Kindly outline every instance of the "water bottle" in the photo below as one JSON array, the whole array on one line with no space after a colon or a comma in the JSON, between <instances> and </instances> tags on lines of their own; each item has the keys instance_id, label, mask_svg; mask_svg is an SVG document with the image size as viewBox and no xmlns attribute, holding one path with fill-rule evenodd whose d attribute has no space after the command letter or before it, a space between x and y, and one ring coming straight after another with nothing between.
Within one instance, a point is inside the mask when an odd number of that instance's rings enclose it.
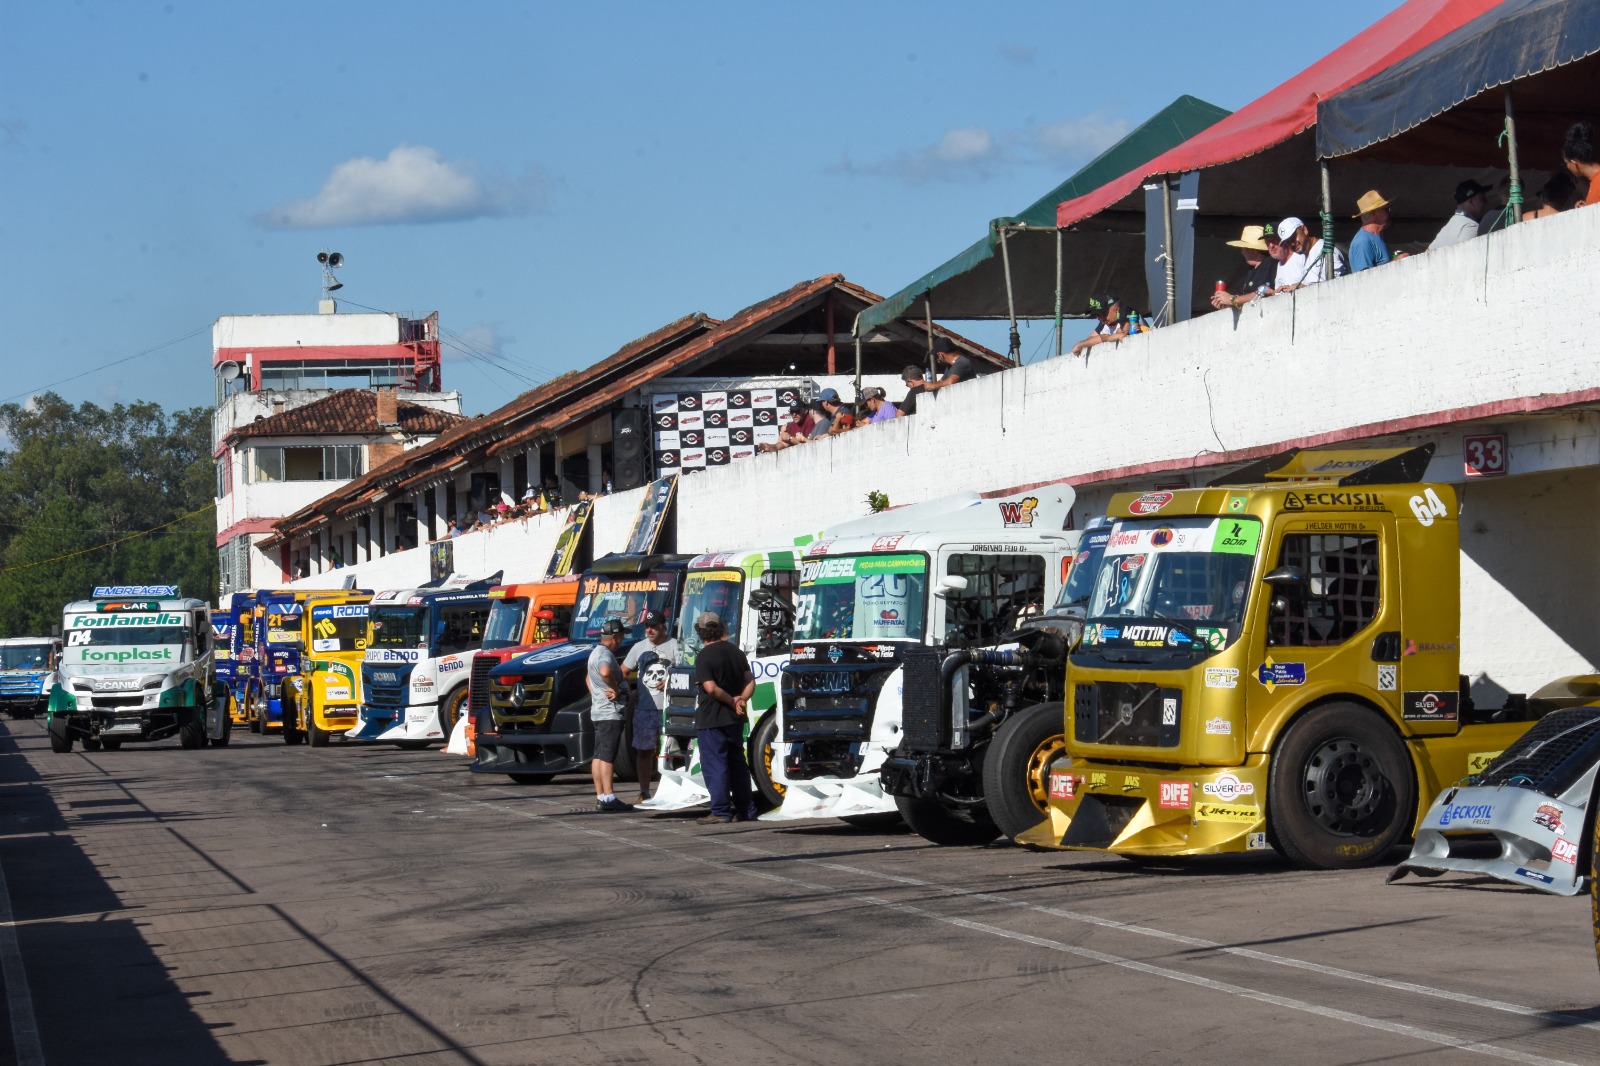
<instances>
[{"instance_id":1,"label":"water bottle","mask_svg":"<svg viewBox=\"0 0 1600 1066\"><path fill-rule=\"evenodd\" d=\"M1139 315L1137 310L1130 312L1128 323L1129 323L1129 336L1135 335L1141 332Z\"/></svg>"}]
</instances>

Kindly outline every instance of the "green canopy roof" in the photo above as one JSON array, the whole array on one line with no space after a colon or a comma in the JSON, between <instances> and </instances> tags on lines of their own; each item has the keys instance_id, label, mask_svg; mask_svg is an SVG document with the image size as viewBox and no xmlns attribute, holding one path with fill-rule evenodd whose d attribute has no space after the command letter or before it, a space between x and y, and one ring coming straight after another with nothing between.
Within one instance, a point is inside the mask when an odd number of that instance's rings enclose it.
<instances>
[{"instance_id":1,"label":"green canopy roof","mask_svg":"<svg viewBox=\"0 0 1600 1066\"><path fill-rule=\"evenodd\" d=\"M936 320L1007 318L1005 279L999 246L1001 228L1012 227L1007 245L1018 318L1053 318L1055 313L1056 205L1094 190L1189 139L1231 112L1188 95L1182 96L1112 146L1071 177L1016 215L992 220L986 235L956 256L859 315L854 329L859 337L910 312L920 314L925 296ZM1106 273L1118 259L1113 250L1136 246L1142 259L1142 209L1126 220L1106 211L1104 233L1076 229L1065 234L1067 274L1084 292L1115 287ZM1069 299L1065 306L1074 311L1085 301Z\"/></svg>"}]
</instances>

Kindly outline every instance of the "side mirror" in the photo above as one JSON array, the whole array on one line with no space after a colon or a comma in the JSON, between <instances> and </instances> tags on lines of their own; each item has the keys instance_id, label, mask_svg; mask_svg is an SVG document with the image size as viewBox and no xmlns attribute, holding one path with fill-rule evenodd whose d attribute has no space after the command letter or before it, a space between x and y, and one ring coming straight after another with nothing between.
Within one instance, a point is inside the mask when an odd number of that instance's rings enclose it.
<instances>
[{"instance_id":1,"label":"side mirror","mask_svg":"<svg viewBox=\"0 0 1600 1066\"><path fill-rule=\"evenodd\" d=\"M935 596L947 597L954 593L965 591L968 587L969 581L962 575L944 575L939 582L939 586L935 592Z\"/></svg>"},{"instance_id":2,"label":"side mirror","mask_svg":"<svg viewBox=\"0 0 1600 1066\"><path fill-rule=\"evenodd\" d=\"M1263 581L1276 587L1303 587L1306 579L1305 573L1301 568L1293 566L1281 566L1269 572L1263 577Z\"/></svg>"}]
</instances>

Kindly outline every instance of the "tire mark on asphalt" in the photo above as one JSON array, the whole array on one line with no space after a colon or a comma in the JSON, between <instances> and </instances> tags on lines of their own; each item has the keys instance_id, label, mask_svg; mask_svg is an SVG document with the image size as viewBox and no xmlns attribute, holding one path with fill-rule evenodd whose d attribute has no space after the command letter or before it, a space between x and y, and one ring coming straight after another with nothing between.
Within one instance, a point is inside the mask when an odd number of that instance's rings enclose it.
<instances>
[{"instance_id":1,"label":"tire mark on asphalt","mask_svg":"<svg viewBox=\"0 0 1600 1066\"><path fill-rule=\"evenodd\" d=\"M544 821L561 829L748 878L819 892L829 892L866 904L1160 978L1456 1050L1538 1066L1578 1066L1569 1062L1503 1048L1451 1034L1366 1016L1306 1001L1269 993L1101 951L1027 934L897 901L685 853L675 849L535 813L403 779L391 774L378 778L529 820ZM723 845L820 868L861 875L980 900L986 895L915 879L797 857L790 858L730 840ZM1149 930L1149 934L1205 946L1207 942L1092 916L994 897L991 901L1122 931ZM1549 1013L1491 1000L1481 1000L1484 1007L1548 1019ZM716 842L715 836L666 829L655 832ZM529 796L529 801L575 813L579 811L557 801ZM1435 989L1428 994L1456 1000L1454 995ZM1578 1027L1589 1028L1589 1023L1564 1014ZM1359 975L1381 985L1388 979ZM1273 963L1281 957L1258 953Z\"/></svg>"}]
</instances>

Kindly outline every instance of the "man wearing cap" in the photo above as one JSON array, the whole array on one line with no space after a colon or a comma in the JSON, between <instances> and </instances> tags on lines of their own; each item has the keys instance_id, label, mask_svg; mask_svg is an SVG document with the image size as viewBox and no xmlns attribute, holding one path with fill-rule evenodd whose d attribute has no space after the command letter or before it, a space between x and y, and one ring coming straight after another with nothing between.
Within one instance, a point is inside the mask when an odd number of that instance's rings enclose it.
<instances>
[{"instance_id":1,"label":"man wearing cap","mask_svg":"<svg viewBox=\"0 0 1600 1066\"><path fill-rule=\"evenodd\" d=\"M1471 179L1460 182L1455 191L1456 211L1441 229L1430 245L1430 250L1435 250L1479 236L1479 223L1486 211L1488 204L1487 195L1492 189Z\"/></svg>"},{"instance_id":2,"label":"man wearing cap","mask_svg":"<svg viewBox=\"0 0 1600 1066\"><path fill-rule=\"evenodd\" d=\"M745 728L748 724L748 705L756 684L747 658L737 646L727 641L724 623L715 612L702 612L695 622L695 632L704 644L696 656L692 683L697 696L696 711L697 745L705 784L710 796L710 813L698 820L700 824L717 824L740 820L754 820L757 814L745 749Z\"/></svg>"},{"instance_id":3,"label":"man wearing cap","mask_svg":"<svg viewBox=\"0 0 1600 1066\"><path fill-rule=\"evenodd\" d=\"M1292 216L1279 223L1276 236L1294 253L1285 261L1281 261L1275 277L1279 281L1276 292L1289 292L1301 287L1323 281L1329 276L1324 255L1324 242L1320 237L1313 239L1308 227L1300 218ZM1348 272L1344 258L1338 247L1333 247L1332 252L1333 265L1332 277L1342 276Z\"/></svg>"},{"instance_id":4,"label":"man wearing cap","mask_svg":"<svg viewBox=\"0 0 1600 1066\"><path fill-rule=\"evenodd\" d=\"M1239 239L1226 242L1227 246L1238 248L1250 270L1236 293L1221 291L1213 293L1211 302L1214 309L1237 308L1263 294L1269 294L1274 286L1277 263L1270 255L1266 239L1267 227L1258 225L1244 226Z\"/></svg>"},{"instance_id":5,"label":"man wearing cap","mask_svg":"<svg viewBox=\"0 0 1600 1066\"><path fill-rule=\"evenodd\" d=\"M1561 155L1564 166L1571 175L1580 185L1587 184L1586 193L1577 206L1600 204L1600 150L1596 146L1592 125L1586 121L1580 121L1570 127L1564 139Z\"/></svg>"},{"instance_id":6,"label":"man wearing cap","mask_svg":"<svg viewBox=\"0 0 1600 1066\"><path fill-rule=\"evenodd\" d=\"M865 422L869 424L893 420L898 416L898 410L895 405L887 400L885 389L878 387L867 387L862 392L863 402L869 414Z\"/></svg>"},{"instance_id":7,"label":"man wearing cap","mask_svg":"<svg viewBox=\"0 0 1600 1066\"><path fill-rule=\"evenodd\" d=\"M633 711L631 740L642 801L650 797L656 752L662 721L665 693L645 684L642 672L645 666L655 662L663 675L679 658L676 640L670 636L667 618L662 612L650 610L645 612L643 619L645 638L632 646L622 662L623 672L635 678L636 691Z\"/></svg>"},{"instance_id":8,"label":"man wearing cap","mask_svg":"<svg viewBox=\"0 0 1600 1066\"><path fill-rule=\"evenodd\" d=\"M825 415L825 426L819 431L813 431L813 437L824 435L836 435L855 427L855 410L843 403L834 389L824 389L819 398L820 405Z\"/></svg>"},{"instance_id":9,"label":"man wearing cap","mask_svg":"<svg viewBox=\"0 0 1600 1066\"><path fill-rule=\"evenodd\" d=\"M1403 255L1392 255L1380 234L1388 227L1391 217L1388 203L1377 190L1370 190L1358 199L1356 216L1362 224L1350 246L1350 272L1356 272L1386 263Z\"/></svg>"},{"instance_id":10,"label":"man wearing cap","mask_svg":"<svg viewBox=\"0 0 1600 1066\"><path fill-rule=\"evenodd\" d=\"M925 391L925 383L922 368L916 365L907 365L902 371L902 380L908 390L906 397L896 405L897 409L897 416L902 417L916 414L917 396Z\"/></svg>"},{"instance_id":11,"label":"man wearing cap","mask_svg":"<svg viewBox=\"0 0 1600 1066\"><path fill-rule=\"evenodd\" d=\"M1096 320L1096 326L1088 337L1074 345L1070 353L1074 356L1084 354L1092 347L1106 341L1122 339L1128 335L1129 324L1123 315L1123 309L1117 297L1110 293L1101 292L1090 297L1088 308L1090 313Z\"/></svg>"},{"instance_id":12,"label":"man wearing cap","mask_svg":"<svg viewBox=\"0 0 1600 1066\"><path fill-rule=\"evenodd\" d=\"M924 392L933 392L973 378L975 373L971 360L950 341L941 341L936 348L936 359L945 369L937 381L924 384Z\"/></svg>"},{"instance_id":13,"label":"man wearing cap","mask_svg":"<svg viewBox=\"0 0 1600 1066\"><path fill-rule=\"evenodd\" d=\"M613 792L614 765L619 753L626 705L626 686L615 654L629 629L619 618L608 618L602 624L598 643L590 652L587 664L587 685L591 695L591 719L594 735L594 751L590 763L591 775L596 791L596 810L607 813L632 811L632 806L619 799Z\"/></svg>"}]
</instances>

